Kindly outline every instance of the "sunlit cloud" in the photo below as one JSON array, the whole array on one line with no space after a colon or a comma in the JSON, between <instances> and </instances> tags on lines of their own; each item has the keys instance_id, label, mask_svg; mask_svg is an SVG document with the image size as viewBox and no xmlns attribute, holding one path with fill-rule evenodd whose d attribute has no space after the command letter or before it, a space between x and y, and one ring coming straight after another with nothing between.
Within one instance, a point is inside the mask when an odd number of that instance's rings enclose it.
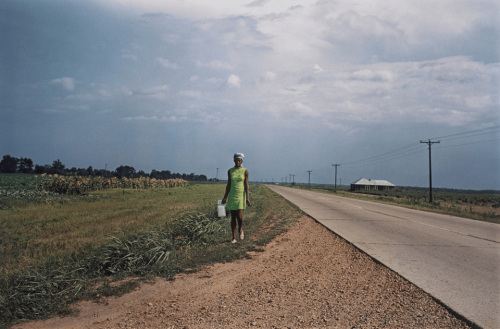
<instances>
[{"instance_id":1,"label":"sunlit cloud","mask_svg":"<svg viewBox=\"0 0 500 329\"><path fill-rule=\"evenodd\" d=\"M73 78L69 77L61 77L63 78L58 78L50 81L50 84L53 85L58 86L67 91L74 91L75 89L75 81Z\"/></svg>"},{"instance_id":2,"label":"sunlit cloud","mask_svg":"<svg viewBox=\"0 0 500 329\"><path fill-rule=\"evenodd\" d=\"M161 57L157 57L159 58L156 58L156 61L160 63L162 67L169 69L173 69L175 70L179 69L179 67L176 63L172 63L167 59Z\"/></svg>"},{"instance_id":3,"label":"sunlit cloud","mask_svg":"<svg viewBox=\"0 0 500 329\"><path fill-rule=\"evenodd\" d=\"M229 87L240 88L241 83L241 79L237 76L233 74L232 74L228 77L227 82L227 83Z\"/></svg>"}]
</instances>

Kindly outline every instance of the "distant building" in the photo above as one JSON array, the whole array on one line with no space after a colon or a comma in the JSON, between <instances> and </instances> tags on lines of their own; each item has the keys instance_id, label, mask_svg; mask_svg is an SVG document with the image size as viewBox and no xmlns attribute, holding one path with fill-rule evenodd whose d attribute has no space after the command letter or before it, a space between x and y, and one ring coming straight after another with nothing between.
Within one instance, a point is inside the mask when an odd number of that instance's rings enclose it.
<instances>
[{"instance_id":1,"label":"distant building","mask_svg":"<svg viewBox=\"0 0 500 329\"><path fill-rule=\"evenodd\" d=\"M387 181L383 180L374 180L362 178L351 184L351 188L350 189L351 191L362 190L379 190L377 191L390 190L396 187L395 186L395 185Z\"/></svg>"}]
</instances>

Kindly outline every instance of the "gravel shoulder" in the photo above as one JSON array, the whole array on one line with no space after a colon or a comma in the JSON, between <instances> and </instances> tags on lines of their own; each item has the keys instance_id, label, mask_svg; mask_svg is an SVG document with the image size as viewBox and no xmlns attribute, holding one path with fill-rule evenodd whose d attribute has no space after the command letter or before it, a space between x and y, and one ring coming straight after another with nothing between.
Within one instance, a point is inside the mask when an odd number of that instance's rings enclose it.
<instances>
[{"instance_id":1,"label":"gravel shoulder","mask_svg":"<svg viewBox=\"0 0 500 329\"><path fill-rule=\"evenodd\" d=\"M76 304L77 316L73 316L19 324L12 328L190 328L415 328L469 328L466 323L457 318L423 291L358 250L350 244L307 216L303 216L287 231L262 248L262 252L251 252L251 258L207 267L196 273L178 274L172 282L158 278L154 284L142 284L140 288L121 297L102 298L99 303L87 301Z\"/></svg>"}]
</instances>

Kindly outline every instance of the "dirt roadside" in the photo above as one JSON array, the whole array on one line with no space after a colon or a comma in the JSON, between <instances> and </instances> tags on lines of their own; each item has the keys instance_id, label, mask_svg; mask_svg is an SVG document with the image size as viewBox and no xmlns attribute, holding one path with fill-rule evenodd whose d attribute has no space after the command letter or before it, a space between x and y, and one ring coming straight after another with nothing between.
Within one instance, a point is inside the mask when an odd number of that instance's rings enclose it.
<instances>
[{"instance_id":1,"label":"dirt roadside","mask_svg":"<svg viewBox=\"0 0 500 329\"><path fill-rule=\"evenodd\" d=\"M263 248L263 252L251 253L252 258L208 267L199 272L177 275L173 281L158 280L153 284L143 284L139 289L119 298L112 297L100 302L81 302L74 306L79 312L78 316L52 319L20 324L13 328L188 328L396 328L469 328L465 323L454 316L424 292L364 254L307 216L302 216L295 225Z\"/></svg>"}]
</instances>

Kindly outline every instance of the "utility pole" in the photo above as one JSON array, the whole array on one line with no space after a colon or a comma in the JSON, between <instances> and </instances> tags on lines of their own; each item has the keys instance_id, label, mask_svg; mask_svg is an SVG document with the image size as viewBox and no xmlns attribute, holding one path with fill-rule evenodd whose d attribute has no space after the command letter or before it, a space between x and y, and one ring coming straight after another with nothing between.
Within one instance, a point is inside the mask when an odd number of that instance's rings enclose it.
<instances>
[{"instance_id":1,"label":"utility pole","mask_svg":"<svg viewBox=\"0 0 500 329\"><path fill-rule=\"evenodd\" d=\"M429 203L432 203L432 179L431 160L431 145L435 143L440 143L440 141L435 142L431 142L430 138L428 141L429 142L421 141L419 142L422 143L428 144L429 148L429 188L430 194Z\"/></svg>"},{"instance_id":2,"label":"utility pole","mask_svg":"<svg viewBox=\"0 0 500 329\"><path fill-rule=\"evenodd\" d=\"M294 176L296 175L292 175L293 179L293 184L294 182Z\"/></svg>"},{"instance_id":3,"label":"utility pole","mask_svg":"<svg viewBox=\"0 0 500 329\"><path fill-rule=\"evenodd\" d=\"M332 164L332 166L335 166L335 192L337 187L336 181L337 183L337 167L341 165L339 164Z\"/></svg>"},{"instance_id":4,"label":"utility pole","mask_svg":"<svg viewBox=\"0 0 500 329\"><path fill-rule=\"evenodd\" d=\"M220 168L217 168L216 181L218 181L218 169Z\"/></svg>"},{"instance_id":5,"label":"utility pole","mask_svg":"<svg viewBox=\"0 0 500 329\"><path fill-rule=\"evenodd\" d=\"M313 171L307 171L309 174L309 179L308 184L310 187L310 173Z\"/></svg>"}]
</instances>

